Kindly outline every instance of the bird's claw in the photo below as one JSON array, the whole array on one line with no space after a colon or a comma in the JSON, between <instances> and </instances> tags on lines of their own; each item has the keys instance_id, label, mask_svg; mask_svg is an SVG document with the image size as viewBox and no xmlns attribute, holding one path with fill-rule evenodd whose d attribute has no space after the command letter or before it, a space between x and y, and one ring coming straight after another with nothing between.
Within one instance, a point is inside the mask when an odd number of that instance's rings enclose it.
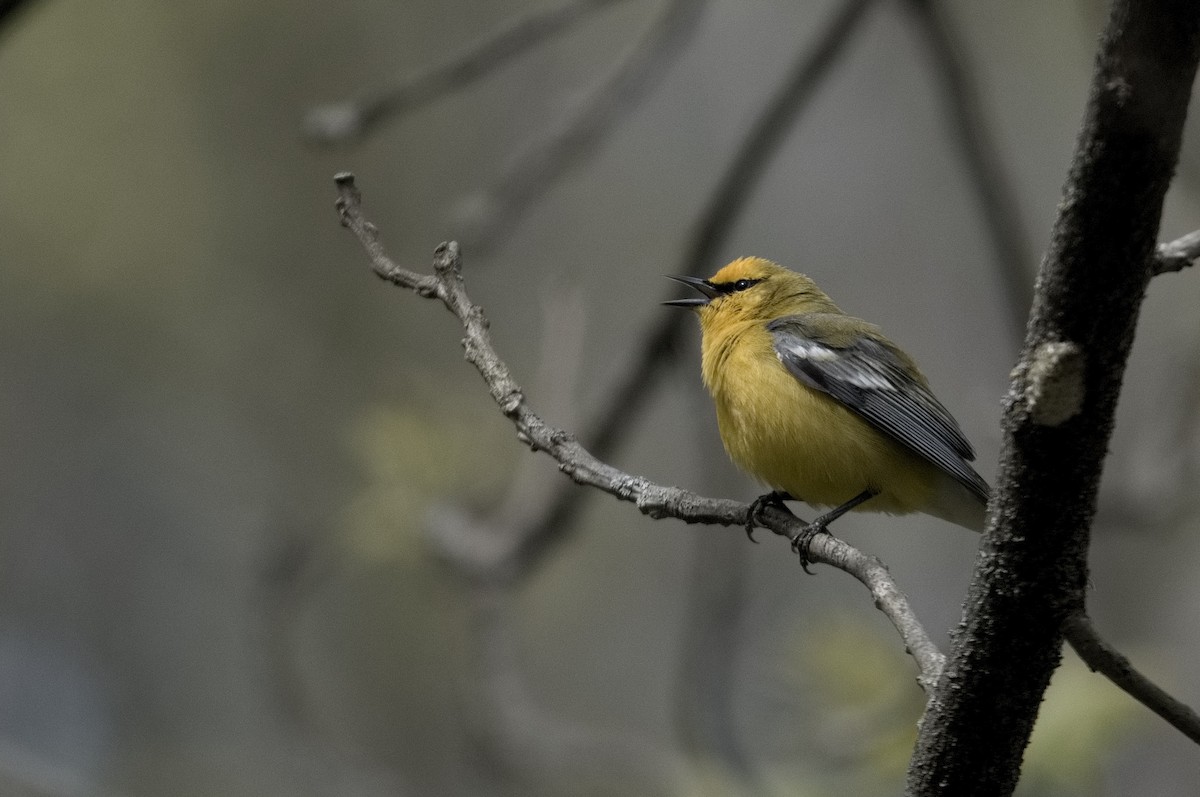
<instances>
[{"instance_id":1,"label":"bird's claw","mask_svg":"<svg viewBox=\"0 0 1200 797\"><path fill-rule=\"evenodd\" d=\"M756 525L761 525L757 521L763 509L768 506L775 506L786 512L791 513L784 502L788 500L794 500L788 493L780 491L772 491L757 498L750 504L747 514L747 519L745 527L746 533L751 542L758 543L753 534Z\"/></svg>"},{"instance_id":2,"label":"bird's claw","mask_svg":"<svg viewBox=\"0 0 1200 797\"><path fill-rule=\"evenodd\" d=\"M813 574L808 565L812 563L810 556L810 550L813 539L819 534L828 534L825 524L815 522L805 525L803 529L790 538L791 548L798 555L801 566L805 573L811 575Z\"/></svg>"}]
</instances>

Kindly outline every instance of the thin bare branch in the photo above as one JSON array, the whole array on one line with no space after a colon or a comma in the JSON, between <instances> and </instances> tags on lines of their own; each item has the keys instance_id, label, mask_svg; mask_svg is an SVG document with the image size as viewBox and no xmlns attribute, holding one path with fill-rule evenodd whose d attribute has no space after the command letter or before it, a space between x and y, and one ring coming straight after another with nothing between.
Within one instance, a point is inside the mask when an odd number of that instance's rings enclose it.
<instances>
[{"instance_id":1,"label":"thin bare branch","mask_svg":"<svg viewBox=\"0 0 1200 797\"><path fill-rule=\"evenodd\" d=\"M426 297L439 299L463 324L465 356L480 373L496 403L517 429L517 438L535 451L543 451L556 460L560 469L579 484L595 487L621 500L634 503L642 513L654 518L672 517L688 522L744 527L749 506L736 501L703 497L676 487L655 484L646 479L623 472L592 456L573 436L546 423L527 406L524 395L491 343L487 321L480 308L469 299L462 279L459 249L455 242L441 244L435 254L434 275L422 275L399 267L385 254L375 227L361 215L361 200L352 175L343 172L335 177L339 192L337 207L342 223L353 232L367 252L374 272L381 278ZM829 564L859 579L871 592L877 606L892 622L919 667L919 682L925 685L935 682L943 660L883 564L833 536L821 535L813 541L809 557L812 562ZM783 511L771 507L761 516L766 528L788 539L804 528L803 522Z\"/></svg>"},{"instance_id":2,"label":"thin bare branch","mask_svg":"<svg viewBox=\"0 0 1200 797\"><path fill-rule=\"evenodd\" d=\"M1152 275L1158 275L1169 272L1176 272L1193 265L1200 256L1200 229L1187 234L1171 242L1159 244L1156 250L1152 268Z\"/></svg>"},{"instance_id":3,"label":"thin bare branch","mask_svg":"<svg viewBox=\"0 0 1200 797\"><path fill-rule=\"evenodd\" d=\"M314 108L307 114L303 127L306 137L314 143L324 145L355 143L379 128L384 123L492 74L503 65L553 36L566 31L593 13L620 0L571 0L558 6L536 10L518 18L505 27L446 62L406 78L394 86L363 97Z\"/></svg>"},{"instance_id":4,"label":"thin bare branch","mask_svg":"<svg viewBox=\"0 0 1200 797\"><path fill-rule=\"evenodd\" d=\"M1064 636L1071 646L1092 671L1101 673L1136 700L1149 708L1193 741L1200 743L1200 716L1188 706L1170 695L1139 672L1126 657L1101 638L1086 613L1078 613L1069 617L1064 626Z\"/></svg>"},{"instance_id":5,"label":"thin bare branch","mask_svg":"<svg viewBox=\"0 0 1200 797\"><path fill-rule=\"evenodd\" d=\"M470 229L467 239L478 248L498 246L537 199L565 173L593 153L598 145L623 117L654 86L694 31L706 0L668 0L662 12L611 72L601 80L579 106L577 112L546 128L540 137L511 160L491 186L465 201L463 205L465 220Z\"/></svg>"}]
</instances>

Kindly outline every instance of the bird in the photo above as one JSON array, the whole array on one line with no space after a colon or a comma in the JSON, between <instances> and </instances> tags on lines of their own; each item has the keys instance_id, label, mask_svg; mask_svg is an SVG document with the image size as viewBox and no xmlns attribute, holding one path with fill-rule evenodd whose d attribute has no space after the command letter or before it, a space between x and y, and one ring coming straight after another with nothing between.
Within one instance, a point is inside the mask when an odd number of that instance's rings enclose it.
<instances>
[{"instance_id":1,"label":"bird","mask_svg":"<svg viewBox=\"0 0 1200 797\"><path fill-rule=\"evenodd\" d=\"M990 491L987 483L971 466L976 454L955 419L935 395L913 359L872 324L844 313L809 277L759 257L742 257L727 264L708 279L689 276L668 277L696 289L701 296L667 301L662 304L693 309L700 319L702 379L714 402L720 436L731 461L772 490L752 502L745 529L752 536L758 514L769 504L786 509L783 501L801 500L818 509L833 507L790 539L805 566L812 538L849 510L902 514L920 512L981 532Z\"/></svg>"}]
</instances>

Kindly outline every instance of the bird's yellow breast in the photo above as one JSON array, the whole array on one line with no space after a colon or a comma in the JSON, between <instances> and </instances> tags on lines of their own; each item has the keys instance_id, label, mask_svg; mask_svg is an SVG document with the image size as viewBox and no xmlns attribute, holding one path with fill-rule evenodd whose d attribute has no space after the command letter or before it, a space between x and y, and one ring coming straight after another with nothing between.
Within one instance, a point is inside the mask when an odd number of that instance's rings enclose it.
<instances>
[{"instance_id":1,"label":"bird's yellow breast","mask_svg":"<svg viewBox=\"0 0 1200 797\"><path fill-rule=\"evenodd\" d=\"M879 431L849 409L827 395L800 383L783 365L775 354L772 336L760 321L704 323L702 349L703 378L715 402L720 433L728 454L737 465L766 484L815 506L838 506L868 488L880 492L863 509L896 513L918 511L928 500L935 480L934 467Z\"/></svg>"}]
</instances>

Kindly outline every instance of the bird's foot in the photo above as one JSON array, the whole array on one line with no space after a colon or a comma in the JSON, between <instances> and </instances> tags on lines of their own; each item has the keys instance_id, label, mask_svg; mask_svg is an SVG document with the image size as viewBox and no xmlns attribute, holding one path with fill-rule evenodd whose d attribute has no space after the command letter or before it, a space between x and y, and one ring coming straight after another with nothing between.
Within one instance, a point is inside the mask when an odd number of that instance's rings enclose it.
<instances>
[{"instance_id":1,"label":"bird's foot","mask_svg":"<svg viewBox=\"0 0 1200 797\"><path fill-rule=\"evenodd\" d=\"M866 489L848 501L821 515L811 522L805 525L803 529L790 539L792 549L799 557L801 565L805 572L812 575L807 565L811 564L810 551L812 540L819 534L828 533L827 526L850 510L869 500L878 493L872 489Z\"/></svg>"},{"instance_id":2,"label":"bird's foot","mask_svg":"<svg viewBox=\"0 0 1200 797\"><path fill-rule=\"evenodd\" d=\"M812 575L812 571L807 567L811 563L810 550L813 539L818 535L828 533L827 527L828 521L821 517L811 523L807 524L797 533L789 538L792 550L798 555L801 566L805 573Z\"/></svg>"},{"instance_id":3,"label":"bird's foot","mask_svg":"<svg viewBox=\"0 0 1200 797\"><path fill-rule=\"evenodd\" d=\"M763 509L769 506L777 507L788 513L792 514L784 502L790 500L796 500L788 492L776 490L760 496L753 501L749 507L745 529L748 537L751 541L757 543L753 536L753 532L756 526L761 525L758 520Z\"/></svg>"}]
</instances>

